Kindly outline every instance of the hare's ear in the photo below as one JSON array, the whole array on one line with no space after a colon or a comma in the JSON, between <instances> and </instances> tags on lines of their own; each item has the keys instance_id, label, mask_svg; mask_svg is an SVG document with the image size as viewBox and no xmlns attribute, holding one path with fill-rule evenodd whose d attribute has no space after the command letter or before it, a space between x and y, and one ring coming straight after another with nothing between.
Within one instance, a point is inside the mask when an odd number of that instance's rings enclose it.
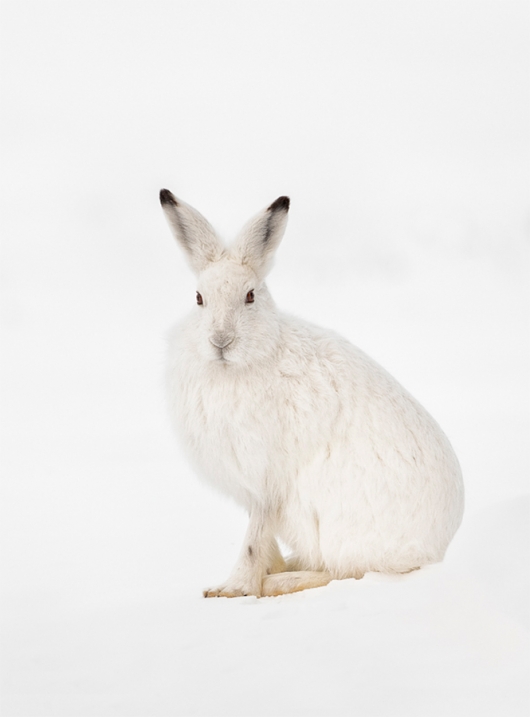
<instances>
[{"instance_id":1,"label":"hare's ear","mask_svg":"<svg viewBox=\"0 0 530 717\"><path fill-rule=\"evenodd\" d=\"M161 189L160 194L160 202L173 233L177 240L184 250L192 269L197 273L201 272L209 263L217 260L222 256L224 249L214 230L206 219L197 211L177 198L168 189Z\"/></svg>"},{"instance_id":2,"label":"hare's ear","mask_svg":"<svg viewBox=\"0 0 530 717\"><path fill-rule=\"evenodd\" d=\"M259 276L264 277L270 267L273 255L283 236L286 226L290 201L289 197L281 196L276 200L265 210L252 219L243 229L231 250L233 255L237 257L241 262L250 265Z\"/></svg>"}]
</instances>

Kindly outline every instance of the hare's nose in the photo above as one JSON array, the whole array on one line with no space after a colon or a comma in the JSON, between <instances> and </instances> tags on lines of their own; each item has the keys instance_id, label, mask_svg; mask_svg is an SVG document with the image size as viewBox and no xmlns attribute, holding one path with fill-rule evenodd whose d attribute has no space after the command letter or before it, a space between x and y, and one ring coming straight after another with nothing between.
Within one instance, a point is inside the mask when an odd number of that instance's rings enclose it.
<instances>
[{"instance_id":1,"label":"hare's nose","mask_svg":"<svg viewBox=\"0 0 530 717\"><path fill-rule=\"evenodd\" d=\"M230 345L233 341L235 337L224 334L216 334L209 340L216 348L223 349Z\"/></svg>"}]
</instances>

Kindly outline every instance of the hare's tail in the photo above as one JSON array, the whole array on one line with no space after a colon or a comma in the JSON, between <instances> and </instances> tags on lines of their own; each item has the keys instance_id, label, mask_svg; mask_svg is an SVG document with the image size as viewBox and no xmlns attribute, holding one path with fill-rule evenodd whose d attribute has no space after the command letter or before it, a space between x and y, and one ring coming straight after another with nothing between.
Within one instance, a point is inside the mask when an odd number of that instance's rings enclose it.
<instances>
[{"instance_id":1,"label":"hare's tail","mask_svg":"<svg viewBox=\"0 0 530 717\"><path fill-rule=\"evenodd\" d=\"M332 576L329 572L306 571L297 571L293 572L284 572L271 574L264 577L262 585L261 596L276 596L300 591L312 588L325 586L332 580Z\"/></svg>"}]
</instances>

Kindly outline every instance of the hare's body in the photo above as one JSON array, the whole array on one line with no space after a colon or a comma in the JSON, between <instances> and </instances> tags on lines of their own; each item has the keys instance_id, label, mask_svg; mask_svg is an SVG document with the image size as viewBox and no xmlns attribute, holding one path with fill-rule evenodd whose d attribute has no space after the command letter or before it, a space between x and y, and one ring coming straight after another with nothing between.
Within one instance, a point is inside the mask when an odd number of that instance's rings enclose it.
<instances>
[{"instance_id":1,"label":"hare's body","mask_svg":"<svg viewBox=\"0 0 530 717\"><path fill-rule=\"evenodd\" d=\"M169 377L170 404L177 430L195 467L203 477L246 508L250 516L249 528L238 563L226 584L207 593L212 595L271 594L322 584L333 577L361 577L366 571L403 572L441 560L462 518L463 490L459 464L445 435L427 412L382 368L340 336L277 312L258 269L245 256L254 225L249 225L232 251L222 249L199 269L199 290L210 298L211 314L206 320L205 302L173 332L170 350ZM286 570L275 539L280 538L292 551L290 567L304 572L297 587L290 575L263 577ZM189 211L185 204L163 202L167 211ZM271 214L286 214L285 206L264 215L270 231ZM244 305L240 297L251 294L253 306Z\"/></svg>"}]
</instances>

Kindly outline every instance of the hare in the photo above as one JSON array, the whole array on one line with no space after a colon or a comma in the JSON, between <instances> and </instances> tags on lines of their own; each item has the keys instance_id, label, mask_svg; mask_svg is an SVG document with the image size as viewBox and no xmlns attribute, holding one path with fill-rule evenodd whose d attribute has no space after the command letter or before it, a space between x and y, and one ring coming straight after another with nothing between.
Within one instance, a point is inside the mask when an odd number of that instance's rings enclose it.
<instances>
[{"instance_id":1,"label":"hare","mask_svg":"<svg viewBox=\"0 0 530 717\"><path fill-rule=\"evenodd\" d=\"M164 188L159 195L167 220L197 278L196 307L170 336L168 380L170 410L176 429L194 467L208 482L231 496L249 512L249 523L239 558L225 584L205 590L204 596L278 595L327 584L331 579L360 578L368 571L404 573L441 560L463 517L464 493L460 466L447 437L429 414L400 384L373 360L336 333L279 312L264 282L285 229L290 201L283 195L249 222L232 245L226 248L202 215ZM276 540L280 539L292 553L286 563Z\"/></svg>"}]
</instances>

